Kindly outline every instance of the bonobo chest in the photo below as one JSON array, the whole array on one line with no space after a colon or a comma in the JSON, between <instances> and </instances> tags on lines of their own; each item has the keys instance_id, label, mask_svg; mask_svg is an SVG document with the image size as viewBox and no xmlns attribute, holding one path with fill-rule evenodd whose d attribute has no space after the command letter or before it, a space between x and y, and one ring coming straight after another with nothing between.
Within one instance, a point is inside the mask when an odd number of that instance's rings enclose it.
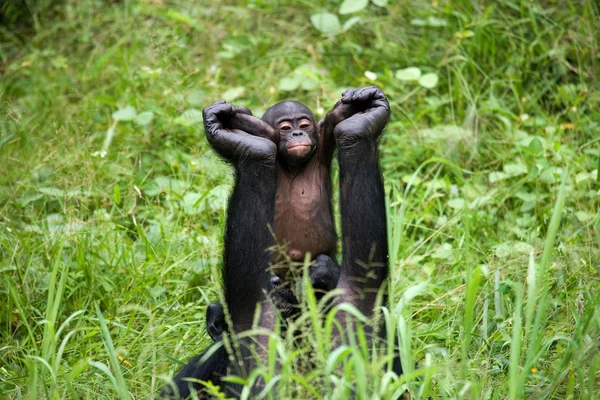
<instances>
[{"instance_id":1,"label":"bonobo chest","mask_svg":"<svg viewBox=\"0 0 600 400\"><path fill-rule=\"evenodd\" d=\"M312 259L321 254L325 254L334 257L336 249L336 235L334 227L330 200L331 196L331 179L327 167L317 162L310 163L303 169L295 174L282 169L278 172L278 187L276 197L275 230L277 241L280 245L285 245L289 256L294 261L303 261L306 252L310 252Z\"/></svg>"}]
</instances>

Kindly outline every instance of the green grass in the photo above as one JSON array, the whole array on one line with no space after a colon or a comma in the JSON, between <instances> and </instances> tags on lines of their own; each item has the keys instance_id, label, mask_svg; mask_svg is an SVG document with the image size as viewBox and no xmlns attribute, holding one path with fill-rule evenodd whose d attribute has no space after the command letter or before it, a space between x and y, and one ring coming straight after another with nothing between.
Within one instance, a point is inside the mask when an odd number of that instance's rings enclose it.
<instances>
[{"instance_id":1,"label":"green grass","mask_svg":"<svg viewBox=\"0 0 600 400\"><path fill-rule=\"evenodd\" d=\"M407 387L416 399L600 399L600 191L600 51L599 4L593 0L495 1L403 1L339 16L342 23L357 15L361 21L335 36L323 36L311 25L311 15L324 10L337 14L339 2L131 0L66 0L15 11L0 27L0 398L104 399L151 398L184 361L210 344L204 321L205 306L219 297L219 267L226 200L232 180L230 171L207 146L197 112L219 98L247 106L259 114L276 101L292 97L308 104L322 116L336 101L344 88L378 84L390 98L393 116L382 144L381 158L387 193L391 273L389 310L384 313L389 339L398 333L407 374L398 380L384 371L387 357L370 358L360 330L349 337L347 347L330 349L332 316L316 334L309 329L318 323L317 306L309 294L299 329L304 331L306 347L293 347L289 338L272 337L269 363L256 372L280 388L281 398L347 398L351 385L359 398L395 398ZM434 88L425 88L396 71L412 66L440 78ZM275 375L274 359L282 361L281 374Z\"/></svg>"}]
</instances>

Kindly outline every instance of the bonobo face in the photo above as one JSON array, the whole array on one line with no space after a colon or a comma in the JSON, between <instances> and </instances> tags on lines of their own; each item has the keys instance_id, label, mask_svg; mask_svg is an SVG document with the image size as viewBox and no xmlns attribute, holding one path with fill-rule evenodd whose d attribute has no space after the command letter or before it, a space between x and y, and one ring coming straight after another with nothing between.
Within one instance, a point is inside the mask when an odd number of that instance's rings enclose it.
<instances>
[{"instance_id":1,"label":"bonobo face","mask_svg":"<svg viewBox=\"0 0 600 400\"><path fill-rule=\"evenodd\" d=\"M278 157L281 162L289 166L298 167L310 160L314 153L317 146L317 129L313 114L305 105L294 101L284 101L274 105L265 112L262 119L269 124L276 130L280 137L278 149Z\"/></svg>"}]
</instances>

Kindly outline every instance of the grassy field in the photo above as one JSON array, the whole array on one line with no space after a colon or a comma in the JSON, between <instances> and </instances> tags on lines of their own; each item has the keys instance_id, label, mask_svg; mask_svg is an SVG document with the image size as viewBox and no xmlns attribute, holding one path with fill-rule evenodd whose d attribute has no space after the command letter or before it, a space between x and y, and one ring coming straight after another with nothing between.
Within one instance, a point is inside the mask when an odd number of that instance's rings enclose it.
<instances>
[{"instance_id":1,"label":"grassy field","mask_svg":"<svg viewBox=\"0 0 600 400\"><path fill-rule=\"evenodd\" d=\"M210 344L204 321L205 306L219 297L219 268L226 202L232 181L230 169L209 149L202 130L200 110L219 98L251 108L257 115L278 100L293 98L304 102L322 117L346 88L375 84L383 88L392 103L392 119L382 143L381 159L387 192L391 273L389 315L396 325L407 375L398 380L381 369L381 360L369 362L361 352L326 353L322 343L315 343L315 367L300 368L307 349L278 346L286 366L279 377L281 398L345 399L352 385L359 398L396 398L407 387L417 399L600 399L600 88L600 8L595 0L497 0L373 1L364 8L363 1L304 1L65 0L29 2L29 9L13 3L0 28L0 399L110 399L151 398L184 361Z\"/></svg>"}]
</instances>

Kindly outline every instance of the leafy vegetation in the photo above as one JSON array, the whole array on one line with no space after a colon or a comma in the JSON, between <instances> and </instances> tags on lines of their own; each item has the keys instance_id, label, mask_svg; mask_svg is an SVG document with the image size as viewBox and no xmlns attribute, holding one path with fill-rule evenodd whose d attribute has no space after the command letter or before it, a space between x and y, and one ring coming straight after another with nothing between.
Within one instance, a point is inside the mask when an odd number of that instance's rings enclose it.
<instances>
[{"instance_id":1,"label":"leafy vegetation","mask_svg":"<svg viewBox=\"0 0 600 400\"><path fill-rule=\"evenodd\" d=\"M592 0L496 1L292 1L72 0L53 2L32 0L4 7L0 38L0 398L149 398L183 362L210 343L204 325L205 305L219 297L218 275L226 201L231 183L231 171L210 151L203 136L200 109L219 98L248 107L258 114L276 101L291 97L309 104L321 117L335 102L344 88L374 84L382 87L391 100L393 117L382 144L381 160L387 187L391 274L388 337L399 333L406 375L399 380L381 371L386 359L367 360L359 336L351 346L329 351L327 329L306 335L312 342L300 349L274 336L273 347L285 366L277 378L267 366L261 372L274 384L279 383L281 398L347 398L350 385L360 398L396 398L407 387L415 398L520 399L592 399L600 396L600 215L600 135L600 39L598 3ZM308 299L305 317L315 324L317 307ZM310 347L316 365L301 365Z\"/></svg>"}]
</instances>

